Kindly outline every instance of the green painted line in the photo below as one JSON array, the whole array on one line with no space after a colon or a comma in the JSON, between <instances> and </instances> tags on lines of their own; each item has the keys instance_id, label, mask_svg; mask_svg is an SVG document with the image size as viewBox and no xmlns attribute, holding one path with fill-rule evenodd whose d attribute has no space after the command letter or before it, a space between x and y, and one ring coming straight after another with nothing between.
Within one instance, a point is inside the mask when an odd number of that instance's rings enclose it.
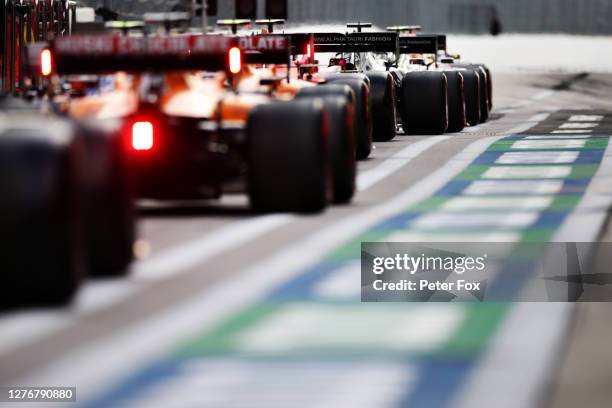
<instances>
[{"instance_id":1,"label":"green painted line","mask_svg":"<svg viewBox=\"0 0 612 408\"><path fill-rule=\"evenodd\" d=\"M411 206L410 212L420 212L433 211L444 205L450 198L454 198L458 196L434 196L427 199L412 207Z\"/></svg>"},{"instance_id":2,"label":"green painted line","mask_svg":"<svg viewBox=\"0 0 612 408\"><path fill-rule=\"evenodd\" d=\"M564 194L560 195L556 195L554 200L550 207L537 211L568 211L574 208L580 200L582 196L581 194ZM453 199L460 196L456 195L454 196L435 196L425 200L411 208L410 211L416 213L434 211L440 209L444 204ZM504 208L496 209L484 209L475 209L474 211L479 213L486 212L506 212L509 210ZM511 198L524 195L518 194L516 195L487 195L486 198L490 198L511 199ZM454 210L451 212L464 214L472 212L472 209L467 209L462 211L458 210ZM470 197L476 199L482 197Z\"/></svg>"},{"instance_id":3,"label":"green painted line","mask_svg":"<svg viewBox=\"0 0 612 408\"><path fill-rule=\"evenodd\" d=\"M562 194L560 195L556 195L554 200L552 204L546 211L564 212L568 212L574 209L578 204L582 198L583 194Z\"/></svg>"},{"instance_id":4,"label":"green painted line","mask_svg":"<svg viewBox=\"0 0 612 408\"><path fill-rule=\"evenodd\" d=\"M508 303L489 303L477 304L463 303L450 306L461 308L463 317L455 331L448 334L448 338L437 346L432 348L417 341L412 347L408 344L403 348L384 344L385 339L370 339L364 342L360 339L349 340L340 344L320 344L316 332L313 339L301 339L299 343L288 350L245 350L240 344L240 337L251 330L267 324L267 319L272 319L293 305L300 305L300 302L284 302L258 304L227 320L211 331L201 333L189 342L178 347L173 357L182 359L197 358L219 355L250 355L254 356L283 355L295 356L316 354L349 355L397 355L422 357L447 355L456 356L476 355L486 345L512 304ZM404 311L407 313L417 311L421 308L435 308L440 306L428 304L361 304L349 303L343 304L320 302L308 302L308 304L323 307L322 314L327 309L331 312L342 312L350 310L369 309L368 318L384 319L390 314L400 316ZM368 323L366 318L361 324Z\"/></svg>"},{"instance_id":5,"label":"green painted line","mask_svg":"<svg viewBox=\"0 0 612 408\"><path fill-rule=\"evenodd\" d=\"M592 139L577 139L580 140L584 140L585 144L583 147L551 148L516 149L511 147L517 142L534 142L534 144L545 139L531 140L527 139L511 140L506 139L495 142L486 150L490 152L523 151L535 152L538 151L565 151L588 150L603 150L607 148L608 144L608 138L594 138ZM562 142L574 139L563 139L557 141Z\"/></svg>"},{"instance_id":6,"label":"green painted line","mask_svg":"<svg viewBox=\"0 0 612 408\"><path fill-rule=\"evenodd\" d=\"M558 179L585 179L592 178L598 169L600 164L576 164L571 166L572 170L568 177L554 178L546 178L551 180ZM471 181L481 179L484 174L488 169L499 166L481 165L469 165L464 171L459 174L455 180ZM542 165L531 164L529 165L520 165L520 167L550 167L550 164ZM503 179L490 179L493 180L515 180L512 178L505 178ZM503 167L511 167L517 165L503 165ZM532 180L541 178L534 177L526 179ZM553 165L556 166L565 166L563 165Z\"/></svg>"},{"instance_id":7,"label":"green painted line","mask_svg":"<svg viewBox=\"0 0 612 408\"><path fill-rule=\"evenodd\" d=\"M558 225L554 228L530 228L522 231L522 242L548 242L551 240L558 228Z\"/></svg>"},{"instance_id":8,"label":"green painted line","mask_svg":"<svg viewBox=\"0 0 612 408\"><path fill-rule=\"evenodd\" d=\"M510 309L512 305L511 303L486 303L484 304L476 304L470 305L470 310L467 318L456 335L451 337L444 349L444 353L453 354L459 352L462 354L475 354L486 346Z\"/></svg>"},{"instance_id":9,"label":"green painted line","mask_svg":"<svg viewBox=\"0 0 612 408\"><path fill-rule=\"evenodd\" d=\"M278 309L278 305L267 303L260 303L256 305L242 310L242 312L234 315L227 320L223 321L220 325L209 331L205 331L196 336L189 342L180 346L175 355L181 358L198 357L215 354L225 353L235 348L235 338L237 334L257 321L262 320L271 315Z\"/></svg>"}]
</instances>

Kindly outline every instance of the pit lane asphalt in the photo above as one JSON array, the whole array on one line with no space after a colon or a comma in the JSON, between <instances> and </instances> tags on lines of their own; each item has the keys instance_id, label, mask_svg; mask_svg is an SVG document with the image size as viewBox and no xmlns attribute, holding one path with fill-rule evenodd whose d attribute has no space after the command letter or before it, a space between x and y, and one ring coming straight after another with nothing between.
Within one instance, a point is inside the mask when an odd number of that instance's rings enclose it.
<instances>
[{"instance_id":1,"label":"pit lane asphalt","mask_svg":"<svg viewBox=\"0 0 612 408\"><path fill-rule=\"evenodd\" d=\"M564 89L554 89L571 79L574 75L521 73L519 74L495 74L495 108L491 122L441 141L405 163L399 169L357 195L352 205L332 208L320 215L279 218L240 245L232 246L230 241L243 239L249 227L241 228L239 223L252 221L257 218L244 207L245 200L239 197L228 199L226 204L199 204L170 208L143 209L139 228L141 237L151 249L149 259L154 260L155 256L200 240L205 243L220 234L229 244L199 261L197 256L180 271L171 271L157 276L148 276L146 267L129 277L110 281L89 283L74 305L62 310L16 312L0 317L0 332L15 337L11 345L4 348L0 337L0 384L12 384L88 348L93 343L104 344L105 339L125 330L150 317L161 314L173 305L200 294L204 290L275 254L287 245L294 244L338 220L356 218L369 209L396 196L441 167L447 165L449 160L474 141L491 136L506 134L509 130L528 122L536 115L560 109L612 109L612 76L598 75L586 77ZM378 143L371 159L360 164L360 174L371 171L404 149L428 139L424 136L400 136L390 143ZM84 299L102 285L109 286L93 299ZM38 332L29 334L24 331L33 326L38 326ZM237 229L226 231L234 225ZM23 333L14 333L23 328Z\"/></svg>"}]
</instances>

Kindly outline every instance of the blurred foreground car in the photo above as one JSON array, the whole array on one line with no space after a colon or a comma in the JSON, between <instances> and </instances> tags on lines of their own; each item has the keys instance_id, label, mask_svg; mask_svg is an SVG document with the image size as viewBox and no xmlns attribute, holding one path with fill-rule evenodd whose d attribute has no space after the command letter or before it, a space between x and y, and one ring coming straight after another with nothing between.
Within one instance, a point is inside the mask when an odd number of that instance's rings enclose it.
<instances>
[{"instance_id":1,"label":"blurred foreground car","mask_svg":"<svg viewBox=\"0 0 612 408\"><path fill-rule=\"evenodd\" d=\"M115 125L122 136L124 153L140 197L166 199L199 198L219 198L224 192L241 190L248 193L252 207L260 212L319 212L334 198L329 140L329 117L324 110L323 102L317 98L289 98L277 91L247 90L247 78L256 79L258 85L269 86L279 82L273 78L258 78L245 70L243 58L259 58L259 64L288 62L288 43L285 37L253 37L248 39L254 44L266 44L260 49L245 50L239 38L216 35L155 35L147 37L112 35L84 35L58 39L38 49L38 53L50 50L54 58L54 73L66 77L78 74L93 74L105 79L107 86L83 97L69 97L62 107L72 118ZM348 150L344 158L351 157Z\"/></svg>"},{"instance_id":2,"label":"blurred foreground car","mask_svg":"<svg viewBox=\"0 0 612 408\"><path fill-rule=\"evenodd\" d=\"M132 259L132 247L135 234L131 192L124 176L125 167L119 141L112 132L86 123L66 119L44 109L44 103L28 103L16 98L5 96L0 99L1 122L0 127L0 189L3 198L0 202L0 223L3 234L0 240L0 265L3 271L3 281L0 299L0 307L59 305L69 301L83 278L88 275L99 276L123 274Z\"/></svg>"}]
</instances>

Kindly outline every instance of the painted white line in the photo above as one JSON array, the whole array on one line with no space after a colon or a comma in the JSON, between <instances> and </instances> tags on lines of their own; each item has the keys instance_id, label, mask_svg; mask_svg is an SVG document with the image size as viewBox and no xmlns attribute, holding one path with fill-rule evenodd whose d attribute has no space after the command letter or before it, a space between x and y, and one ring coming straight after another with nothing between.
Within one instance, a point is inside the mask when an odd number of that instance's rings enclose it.
<instances>
[{"instance_id":1,"label":"painted white line","mask_svg":"<svg viewBox=\"0 0 612 408\"><path fill-rule=\"evenodd\" d=\"M588 139L592 137L591 135L578 135L574 134L572 135L537 135L527 136L522 139L527 140L538 140L557 139L561 140L570 139Z\"/></svg>"},{"instance_id":2,"label":"painted white line","mask_svg":"<svg viewBox=\"0 0 612 408\"><path fill-rule=\"evenodd\" d=\"M539 212L518 212L496 213L470 213L459 217L455 214L442 212L430 212L414 220L411 224L412 227L425 230L437 230L473 228L500 228L523 229L535 223L539 216Z\"/></svg>"},{"instance_id":3,"label":"painted white line","mask_svg":"<svg viewBox=\"0 0 612 408\"><path fill-rule=\"evenodd\" d=\"M439 208L444 211L463 211L486 210L543 210L547 208L553 203L554 199L552 196L522 196L491 197L474 197L458 196L450 199Z\"/></svg>"},{"instance_id":4,"label":"painted white line","mask_svg":"<svg viewBox=\"0 0 612 408\"><path fill-rule=\"evenodd\" d=\"M585 129L594 128L598 126L598 123L578 122L571 122L567 123L564 123L558 128L563 129Z\"/></svg>"},{"instance_id":5,"label":"painted white line","mask_svg":"<svg viewBox=\"0 0 612 408\"><path fill-rule=\"evenodd\" d=\"M428 232L401 232L396 232L385 238L385 242L407 242L412 243L431 242L433 243L438 242L443 243L458 242L480 243L478 242L514 243L520 241L522 234L514 231L492 232L477 232L471 233L462 231L458 233L428 231Z\"/></svg>"},{"instance_id":6,"label":"painted white line","mask_svg":"<svg viewBox=\"0 0 612 408\"><path fill-rule=\"evenodd\" d=\"M531 117L528 121L533 122L541 122L547 120L550 115L550 113L539 113L541 114L537 114Z\"/></svg>"},{"instance_id":7,"label":"painted white line","mask_svg":"<svg viewBox=\"0 0 612 408\"><path fill-rule=\"evenodd\" d=\"M532 100L537 101L548 98L556 93L556 91L552 90L546 90L548 91L543 91L537 94L530 98Z\"/></svg>"},{"instance_id":8,"label":"painted white line","mask_svg":"<svg viewBox=\"0 0 612 408\"><path fill-rule=\"evenodd\" d=\"M569 139L570 140L520 140L512 144L511 149L531 149L535 150L556 149L562 149L583 148L586 143L584 139L573 140Z\"/></svg>"},{"instance_id":9,"label":"painted white line","mask_svg":"<svg viewBox=\"0 0 612 408\"><path fill-rule=\"evenodd\" d=\"M318 304L297 302L285 305L278 311L246 329L234 339L237 351L262 353L271 352L284 352L292 350L306 350L315 346L318 350L333 349L341 345L353 350L381 348L387 350L421 352L434 350L447 343L466 318L466 307L453 304L423 305L407 308L394 305L365 305L357 303L341 304Z\"/></svg>"},{"instance_id":10,"label":"painted white line","mask_svg":"<svg viewBox=\"0 0 612 408\"><path fill-rule=\"evenodd\" d=\"M482 175L482 179L536 179L563 178L567 177L571 174L572 168L571 166L554 166L497 166L488 168Z\"/></svg>"},{"instance_id":11,"label":"painted white line","mask_svg":"<svg viewBox=\"0 0 612 408\"><path fill-rule=\"evenodd\" d=\"M485 180L478 180L471 183L463 192L464 195L474 196L503 195L526 194L558 194L563 187L563 180L497 180L493 181Z\"/></svg>"},{"instance_id":12,"label":"painted white line","mask_svg":"<svg viewBox=\"0 0 612 408\"><path fill-rule=\"evenodd\" d=\"M475 126L471 126L467 128L460 132L461 133L473 133L478 132L482 130L490 124L488 122L486 123Z\"/></svg>"},{"instance_id":13,"label":"painted white line","mask_svg":"<svg viewBox=\"0 0 612 408\"><path fill-rule=\"evenodd\" d=\"M364 191L371 187L383 179L394 173L418 156L435 145L452 137L450 136L433 136L409 145L380 164L376 167L366 172L359 175L357 181L358 191Z\"/></svg>"},{"instance_id":14,"label":"painted white line","mask_svg":"<svg viewBox=\"0 0 612 408\"><path fill-rule=\"evenodd\" d=\"M263 359L244 360L237 356L209 357L203 361L186 360L177 365L176 375L157 384L155 388L144 394L131 396L128 403L119 406L156 408L177 407L265 407L269 408L306 407L330 408L343 407L359 408L380 407L391 407L400 405L404 396L412 392L417 385L419 369L415 364L402 361L387 361L301 359L297 361L278 359L269 360Z\"/></svg>"},{"instance_id":15,"label":"painted white line","mask_svg":"<svg viewBox=\"0 0 612 408\"><path fill-rule=\"evenodd\" d=\"M539 151L535 152L531 151L532 152L510 152L502 154L495 162L497 164L567 164L575 162L578 158L580 153L577 151Z\"/></svg>"},{"instance_id":16,"label":"painted white line","mask_svg":"<svg viewBox=\"0 0 612 408\"><path fill-rule=\"evenodd\" d=\"M584 129L583 130L571 129L564 129L562 130L557 130L550 132L553 134L585 134L592 133L592 130L588 130Z\"/></svg>"},{"instance_id":17,"label":"painted white line","mask_svg":"<svg viewBox=\"0 0 612 408\"><path fill-rule=\"evenodd\" d=\"M603 120L604 116L598 115L574 115L569 118L570 123L571 122L597 122Z\"/></svg>"}]
</instances>

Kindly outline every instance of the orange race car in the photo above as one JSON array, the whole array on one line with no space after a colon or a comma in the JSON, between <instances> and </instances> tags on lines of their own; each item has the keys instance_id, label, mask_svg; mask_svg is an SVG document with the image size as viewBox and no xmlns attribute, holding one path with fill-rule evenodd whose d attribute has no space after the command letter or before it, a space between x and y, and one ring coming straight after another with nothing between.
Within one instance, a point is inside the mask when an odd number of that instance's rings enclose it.
<instances>
[{"instance_id":1,"label":"orange race car","mask_svg":"<svg viewBox=\"0 0 612 408\"><path fill-rule=\"evenodd\" d=\"M285 63L272 67L277 72L282 72L286 74L288 79L292 79L292 86L299 91L297 96L310 95L329 95L337 92L341 87L350 89L355 113L353 122L356 158L360 160L365 160L370 156L373 150L373 140L381 141L392 139L395 135L395 121L393 117L393 126L381 126L381 121L377 119L377 108L379 103L373 101L373 95L380 87L385 88L385 80L380 81L379 77L371 77L362 73L357 73L338 75L332 72L322 73L314 63L315 45L313 34L298 33L282 34L289 37L291 44L291 63L288 67ZM218 20L217 25L221 27L229 27L234 35L240 27L245 27L244 34L248 36L255 35L251 26L251 20ZM274 26L286 24L284 19L266 19L264 20L256 20L254 24L266 27L261 30L261 34L270 35L274 30ZM393 135L380 138L380 134ZM318 89L313 89L312 85L319 85ZM320 90L322 84L325 89ZM382 121L386 124L390 121ZM265 69L270 68L269 64ZM371 81L376 81L375 85ZM375 90L373 85L377 86Z\"/></svg>"},{"instance_id":2,"label":"orange race car","mask_svg":"<svg viewBox=\"0 0 612 408\"><path fill-rule=\"evenodd\" d=\"M355 187L355 159L352 93L344 87L321 87L316 92L305 90L313 84L298 84L286 77L278 77L274 69L264 69L268 64L273 67L289 62L290 39L284 36L254 36L243 38L234 36L173 34L142 36L101 34L97 35L77 35L30 47L30 60L46 76L59 110L82 121L102 122L120 132L134 183L140 197L155 198L219 198L224 192L240 190L248 194L253 208L258 211L288 211L307 212L320 211L330 202L346 203L351 200ZM83 74L95 76L84 81Z\"/></svg>"}]
</instances>

